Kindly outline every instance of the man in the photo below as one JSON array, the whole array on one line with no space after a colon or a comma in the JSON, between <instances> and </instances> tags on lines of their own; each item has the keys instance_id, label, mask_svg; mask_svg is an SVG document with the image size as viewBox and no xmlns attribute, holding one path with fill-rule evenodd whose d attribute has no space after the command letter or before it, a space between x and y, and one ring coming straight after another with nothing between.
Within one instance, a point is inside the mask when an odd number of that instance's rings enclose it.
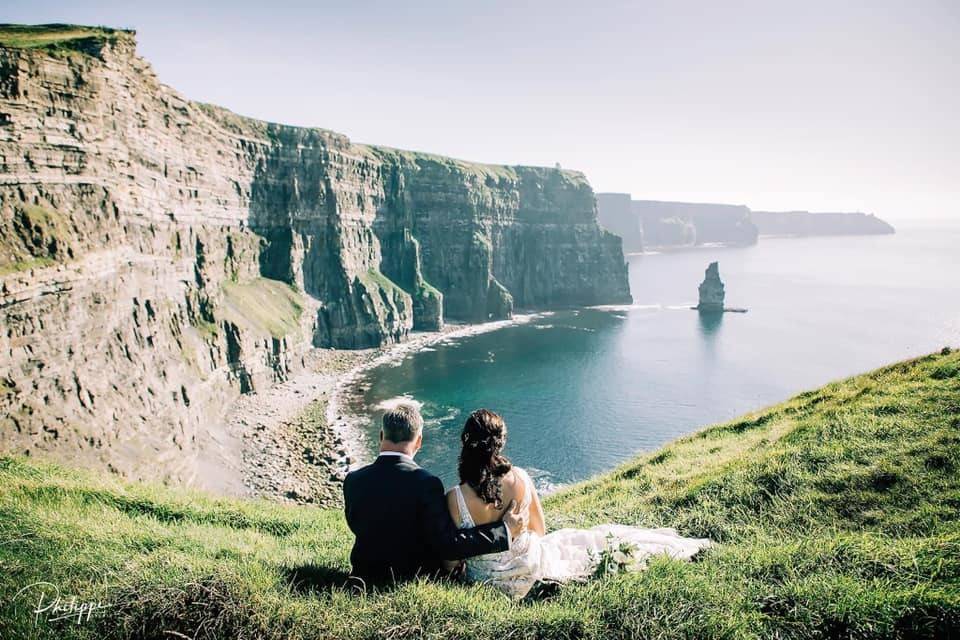
<instances>
[{"instance_id":1,"label":"man","mask_svg":"<svg viewBox=\"0 0 960 640\"><path fill-rule=\"evenodd\" d=\"M381 584L433 573L440 569L443 560L459 560L469 557L508 550L512 537L519 536L525 525L525 514L513 514L513 502L502 521L459 531L448 514L442 481L417 465L413 459L421 447L423 419L415 406L401 405L384 413L380 435L380 454L374 463L348 474L343 485L346 520L356 539L351 553L352 575L369 584Z\"/></svg>"}]
</instances>

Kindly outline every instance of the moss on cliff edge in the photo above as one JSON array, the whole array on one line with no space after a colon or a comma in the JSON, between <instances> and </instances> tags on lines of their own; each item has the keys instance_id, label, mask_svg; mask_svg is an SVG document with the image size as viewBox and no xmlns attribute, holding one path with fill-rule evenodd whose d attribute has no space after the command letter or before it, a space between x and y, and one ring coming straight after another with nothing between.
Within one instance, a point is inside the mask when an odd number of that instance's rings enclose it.
<instances>
[{"instance_id":1,"label":"moss on cliff edge","mask_svg":"<svg viewBox=\"0 0 960 640\"><path fill-rule=\"evenodd\" d=\"M673 527L688 535L711 535L721 543L692 564L657 558L643 573L607 577L582 585L571 585L544 599L515 605L487 587L424 581L361 597L341 588L351 542L341 511L212 498L198 493L127 483L12 457L0 459L0 637L21 638L373 638L825 638L943 638L960 626L960 355L947 352L904 362L799 395L787 402L701 431L545 500L549 527L617 522ZM39 580L55 584L65 596L104 601L110 607L81 624L34 617L37 592L16 598L18 590Z\"/></svg>"},{"instance_id":2,"label":"moss on cliff edge","mask_svg":"<svg viewBox=\"0 0 960 640\"><path fill-rule=\"evenodd\" d=\"M372 268L358 277L371 294L375 291L383 290L389 297L402 297L408 294L399 286L378 270Z\"/></svg>"},{"instance_id":3,"label":"moss on cliff edge","mask_svg":"<svg viewBox=\"0 0 960 640\"><path fill-rule=\"evenodd\" d=\"M225 301L224 312L227 320L245 326L250 326L278 338L299 332L299 323L304 307L303 295L288 284L280 281L263 278L258 278L250 282L244 283L226 282L223 286Z\"/></svg>"}]
</instances>

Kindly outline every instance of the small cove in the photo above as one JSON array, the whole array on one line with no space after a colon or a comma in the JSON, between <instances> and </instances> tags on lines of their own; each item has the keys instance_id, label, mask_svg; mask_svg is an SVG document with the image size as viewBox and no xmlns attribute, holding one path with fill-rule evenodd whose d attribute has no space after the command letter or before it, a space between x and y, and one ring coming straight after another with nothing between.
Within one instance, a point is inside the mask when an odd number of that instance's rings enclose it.
<instances>
[{"instance_id":1,"label":"small cove","mask_svg":"<svg viewBox=\"0 0 960 640\"><path fill-rule=\"evenodd\" d=\"M454 482L460 427L471 410L484 406L503 414L509 426L508 454L514 462L528 469L542 489L579 481L708 424L767 406L808 388L947 345L960 345L960 228L907 228L892 236L809 238L763 238L756 247L712 248L629 256L633 305L538 313L499 329L444 338L416 351L409 350L361 373L341 407L348 418L366 432L367 456L374 456L380 411L377 406L392 398L406 395L424 403L425 443L417 461L442 477L447 486ZM749 308L749 313L706 317L689 309L708 262L719 260L729 305Z\"/></svg>"}]
</instances>

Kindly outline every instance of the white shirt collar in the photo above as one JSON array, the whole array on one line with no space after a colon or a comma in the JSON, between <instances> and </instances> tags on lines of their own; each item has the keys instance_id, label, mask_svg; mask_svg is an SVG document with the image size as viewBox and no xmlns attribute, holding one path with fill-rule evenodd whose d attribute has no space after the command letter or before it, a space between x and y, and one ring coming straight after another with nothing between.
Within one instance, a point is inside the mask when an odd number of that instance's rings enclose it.
<instances>
[{"instance_id":1,"label":"white shirt collar","mask_svg":"<svg viewBox=\"0 0 960 640\"><path fill-rule=\"evenodd\" d=\"M400 457L410 462L414 462L413 458L405 453L393 451L381 451L378 456L393 456Z\"/></svg>"}]
</instances>

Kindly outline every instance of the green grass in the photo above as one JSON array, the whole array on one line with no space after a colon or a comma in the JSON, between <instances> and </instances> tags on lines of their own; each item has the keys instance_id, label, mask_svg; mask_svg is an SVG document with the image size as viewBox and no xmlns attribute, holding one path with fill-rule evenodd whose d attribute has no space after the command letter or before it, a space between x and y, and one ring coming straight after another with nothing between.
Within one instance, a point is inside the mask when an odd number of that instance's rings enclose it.
<instances>
[{"instance_id":1,"label":"green grass","mask_svg":"<svg viewBox=\"0 0 960 640\"><path fill-rule=\"evenodd\" d=\"M22 216L22 220L24 225L37 230L47 236L51 236L55 238L64 238L70 235L69 224L66 218L60 213L42 206L27 204L19 206Z\"/></svg>"},{"instance_id":2,"label":"green grass","mask_svg":"<svg viewBox=\"0 0 960 640\"><path fill-rule=\"evenodd\" d=\"M18 204L15 209L11 227L5 227L0 245L3 249L0 259L0 275L21 272L67 262L76 257L75 244L75 234L72 230L69 219L58 211L32 204Z\"/></svg>"},{"instance_id":3,"label":"green grass","mask_svg":"<svg viewBox=\"0 0 960 640\"><path fill-rule=\"evenodd\" d=\"M15 273L28 271L37 268L44 268L56 264L56 261L50 258L42 257L38 258L32 258L5 263L0 263L0 276Z\"/></svg>"},{"instance_id":4,"label":"green grass","mask_svg":"<svg viewBox=\"0 0 960 640\"><path fill-rule=\"evenodd\" d=\"M300 329L299 322L304 306L304 300L302 294L288 284L280 281L264 278L258 278L248 283L227 282L223 286L226 304L225 309L225 316L229 321L246 326L251 326L278 338L297 333Z\"/></svg>"},{"instance_id":5,"label":"green grass","mask_svg":"<svg viewBox=\"0 0 960 640\"><path fill-rule=\"evenodd\" d=\"M382 290L392 297L407 295L403 289L378 270L371 267L366 273L362 274L359 278L360 280L368 290L372 296L374 290Z\"/></svg>"},{"instance_id":6,"label":"green grass","mask_svg":"<svg viewBox=\"0 0 960 640\"><path fill-rule=\"evenodd\" d=\"M195 320L192 324L203 337L207 340L212 340L217 338L219 334L219 330L218 325L212 322L200 318ZM195 353L193 357L185 355L185 358L191 365L195 363Z\"/></svg>"},{"instance_id":7,"label":"green grass","mask_svg":"<svg viewBox=\"0 0 960 640\"><path fill-rule=\"evenodd\" d=\"M0 46L10 48L33 49L42 49L51 53L87 52L105 42L114 42L122 38L132 38L135 32L131 31L104 27L62 24L21 25L12 24L0 24Z\"/></svg>"},{"instance_id":8,"label":"green grass","mask_svg":"<svg viewBox=\"0 0 960 640\"><path fill-rule=\"evenodd\" d=\"M493 181L518 182L523 174L538 175L543 178L557 174L567 181L581 186L588 185L585 175L578 171L552 168L517 165L503 165L472 162L425 152L396 149L392 147L356 145L358 149L365 150L382 161L394 163L403 166L410 166L420 169L430 166L441 168L450 173L475 178L482 182Z\"/></svg>"},{"instance_id":9,"label":"green grass","mask_svg":"<svg viewBox=\"0 0 960 640\"><path fill-rule=\"evenodd\" d=\"M236 500L218 500L204 495L112 480L13 457L0 459L0 638L424 638L864 638L951 637L960 624L960 353L927 356L825 386L763 411L705 429L546 500L548 526L584 526L606 522L677 527L684 535L711 536L720 543L694 564L657 559L647 571L564 587L548 598L514 604L487 587L421 581L378 594L357 597L339 588L351 540L340 512ZM107 601L113 606L84 624L40 622L36 627L28 606L13 594L38 579L58 584L64 594Z\"/></svg>"},{"instance_id":10,"label":"green grass","mask_svg":"<svg viewBox=\"0 0 960 640\"><path fill-rule=\"evenodd\" d=\"M442 299L442 294L438 289L425 280L421 280L416 288L415 295L422 298Z\"/></svg>"}]
</instances>

